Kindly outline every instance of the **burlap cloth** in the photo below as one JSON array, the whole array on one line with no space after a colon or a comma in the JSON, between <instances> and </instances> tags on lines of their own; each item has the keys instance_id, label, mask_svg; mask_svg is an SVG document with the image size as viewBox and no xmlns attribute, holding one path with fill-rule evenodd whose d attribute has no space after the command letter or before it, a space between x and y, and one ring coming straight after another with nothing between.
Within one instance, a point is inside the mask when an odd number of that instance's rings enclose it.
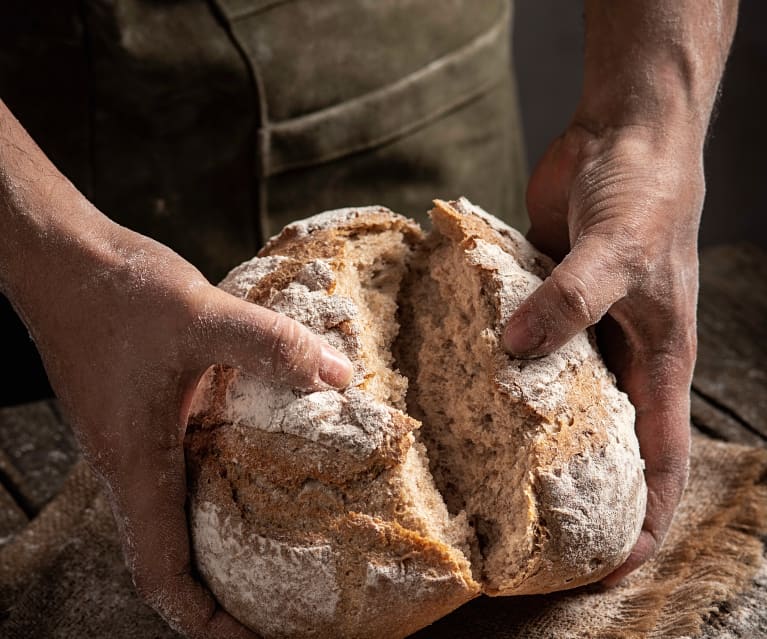
<instances>
[{"instance_id":1,"label":"burlap cloth","mask_svg":"<svg viewBox=\"0 0 767 639\"><path fill-rule=\"evenodd\" d=\"M695 436L690 483L665 544L657 559L630 578L624 586L604 593L593 587L558 595L496 599L481 597L416 635L419 639L444 637L551 638L586 637L767 637L767 571L763 553L763 538L767 530L767 450L747 448ZM122 561L116 531L101 484L83 462L75 464L59 493L26 525L0 548L0 636L7 638L153 638L178 637L155 614L137 599Z\"/></svg>"}]
</instances>

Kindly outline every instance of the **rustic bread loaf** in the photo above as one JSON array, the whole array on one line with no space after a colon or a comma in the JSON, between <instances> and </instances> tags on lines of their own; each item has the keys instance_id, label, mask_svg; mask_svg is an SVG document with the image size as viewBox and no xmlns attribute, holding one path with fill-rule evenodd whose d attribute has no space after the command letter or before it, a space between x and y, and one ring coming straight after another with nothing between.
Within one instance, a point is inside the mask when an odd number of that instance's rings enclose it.
<instances>
[{"instance_id":1,"label":"rustic bread loaf","mask_svg":"<svg viewBox=\"0 0 767 639\"><path fill-rule=\"evenodd\" d=\"M452 203L438 202L432 212L433 230L427 238L415 224L378 206L332 211L288 226L254 259L233 270L220 285L230 293L289 315L323 336L352 360L356 374L347 390L304 393L219 366L208 371L194 399L186 441L190 487L190 520L197 567L209 587L229 613L266 637L404 637L481 593L500 595L549 592L598 580L623 562L641 530L646 494L631 407L584 332L551 356L538 360L514 360L500 348L501 329L513 310L551 270L552 263L514 231L463 199Z\"/></svg>"}]
</instances>

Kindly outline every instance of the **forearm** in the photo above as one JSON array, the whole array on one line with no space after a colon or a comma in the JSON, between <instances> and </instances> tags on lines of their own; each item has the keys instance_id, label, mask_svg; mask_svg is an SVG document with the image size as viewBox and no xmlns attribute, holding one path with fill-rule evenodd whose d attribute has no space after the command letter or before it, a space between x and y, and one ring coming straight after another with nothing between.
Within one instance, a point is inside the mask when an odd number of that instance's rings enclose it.
<instances>
[{"instance_id":1,"label":"forearm","mask_svg":"<svg viewBox=\"0 0 767 639\"><path fill-rule=\"evenodd\" d=\"M47 294L46 289L56 285L63 275L70 273L87 254L97 252L104 242L99 240L110 221L96 210L55 167L34 142L2 101L0 101L0 229L0 291L9 298L26 320L30 306Z\"/></svg>"},{"instance_id":2,"label":"forearm","mask_svg":"<svg viewBox=\"0 0 767 639\"><path fill-rule=\"evenodd\" d=\"M703 142L734 32L737 15L737 0L585 0L586 35L583 91L575 120L595 132L605 128L637 125L652 128L666 128L671 122L693 130Z\"/></svg>"},{"instance_id":3,"label":"forearm","mask_svg":"<svg viewBox=\"0 0 767 639\"><path fill-rule=\"evenodd\" d=\"M571 126L551 145L530 179L526 198L532 225L527 237L542 250L561 260L548 278L517 308L506 329L505 342L512 354L527 356L548 355L579 331L601 319L599 334L605 357L636 408L636 430L645 464L648 500L643 530L627 562L605 581L613 585L653 555L667 532L686 481L689 457L689 387L695 362L696 342L695 314L698 282L697 231L705 191L702 157L703 144L735 27L737 0L586 0L586 42L583 92Z\"/></svg>"}]
</instances>

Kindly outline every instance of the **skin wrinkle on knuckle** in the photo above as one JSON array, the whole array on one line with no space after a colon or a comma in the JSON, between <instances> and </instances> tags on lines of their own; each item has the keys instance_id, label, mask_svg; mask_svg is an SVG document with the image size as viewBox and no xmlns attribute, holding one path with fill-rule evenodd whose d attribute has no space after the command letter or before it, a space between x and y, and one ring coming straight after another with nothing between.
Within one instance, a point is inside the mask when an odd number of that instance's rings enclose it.
<instances>
[{"instance_id":1,"label":"skin wrinkle on knuckle","mask_svg":"<svg viewBox=\"0 0 767 639\"><path fill-rule=\"evenodd\" d=\"M581 168L573 190L573 198L583 208L604 208L603 203L612 200L615 206L629 205L638 215L633 216L639 219L647 217L646 211L672 211L678 208L680 199L687 200L686 194L690 189L690 170L685 170L686 163L673 158L663 159L668 153L659 153L641 136L622 135L585 154L581 159ZM666 216L667 224L672 225L680 216ZM694 194L702 190L698 185L692 188ZM642 157L649 158L652 162L641 162Z\"/></svg>"},{"instance_id":2,"label":"skin wrinkle on knuckle","mask_svg":"<svg viewBox=\"0 0 767 639\"><path fill-rule=\"evenodd\" d=\"M640 559L642 563L647 560L653 557L660 548L665 536L665 531L660 530L655 526L651 524L649 525L645 524L642 529L650 538L650 544L638 559Z\"/></svg>"},{"instance_id":3,"label":"skin wrinkle on knuckle","mask_svg":"<svg viewBox=\"0 0 767 639\"><path fill-rule=\"evenodd\" d=\"M636 350L636 356L651 373L672 379L681 376L685 378L691 377L696 358L697 344L697 338L694 328L682 327L676 326L668 327L660 326L661 335L653 335L650 339L644 340Z\"/></svg>"},{"instance_id":4,"label":"skin wrinkle on knuckle","mask_svg":"<svg viewBox=\"0 0 767 639\"><path fill-rule=\"evenodd\" d=\"M647 531L659 531L661 540L669 525L675 509L682 495L688 479L689 471L689 454L681 457L677 455L672 458L667 456L662 456L661 466L657 468L648 468L646 472L648 487L648 504L645 524Z\"/></svg>"},{"instance_id":5,"label":"skin wrinkle on knuckle","mask_svg":"<svg viewBox=\"0 0 767 639\"><path fill-rule=\"evenodd\" d=\"M298 323L284 316L276 315L272 329L274 340L271 345L270 354L271 368L277 376L284 380L295 380L302 383L309 382L314 378L317 356L314 346L312 336L305 328Z\"/></svg>"},{"instance_id":6,"label":"skin wrinkle on knuckle","mask_svg":"<svg viewBox=\"0 0 767 639\"><path fill-rule=\"evenodd\" d=\"M648 507L645 520L643 524L643 530L651 536L656 545L656 550L661 546L666 535L670 527L676 508L681 497L681 490L677 490L673 495L665 496L660 499L654 499L655 504L652 508Z\"/></svg>"},{"instance_id":7,"label":"skin wrinkle on knuckle","mask_svg":"<svg viewBox=\"0 0 767 639\"><path fill-rule=\"evenodd\" d=\"M646 461L645 477L649 488L653 494L653 499L668 499L669 495L673 499L680 494L686 482L689 471L691 439L690 435L689 420L676 419L672 416L668 421L663 420L652 429L645 427L640 435L640 445L646 448L651 445L652 454Z\"/></svg>"},{"instance_id":8,"label":"skin wrinkle on knuckle","mask_svg":"<svg viewBox=\"0 0 767 639\"><path fill-rule=\"evenodd\" d=\"M681 438L677 436L666 436L666 441L659 452L654 455L651 463L646 470L646 474L653 483L662 486L679 486L685 483L689 467L689 453L686 436Z\"/></svg>"},{"instance_id":9,"label":"skin wrinkle on knuckle","mask_svg":"<svg viewBox=\"0 0 767 639\"><path fill-rule=\"evenodd\" d=\"M551 284L557 296L557 305L569 320L592 325L600 319L601 314L594 308L588 288L581 278L572 273L564 271L554 271L550 278Z\"/></svg>"},{"instance_id":10,"label":"skin wrinkle on knuckle","mask_svg":"<svg viewBox=\"0 0 767 639\"><path fill-rule=\"evenodd\" d=\"M616 193L622 193L628 189L633 190L637 187L645 188L652 185L653 181L650 172L634 158L639 156L627 154L613 148L608 148L597 151L590 156L582 159L579 173L575 183L575 191L587 202L601 192Z\"/></svg>"},{"instance_id":11,"label":"skin wrinkle on knuckle","mask_svg":"<svg viewBox=\"0 0 767 639\"><path fill-rule=\"evenodd\" d=\"M634 262L646 254L648 246L653 244L653 227L647 213L649 211L657 210L655 203L649 198L641 199L632 193L621 191L612 193L603 189L587 201L578 202L577 205L584 213L579 221L581 234L600 231L609 242L608 246L622 249L620 253L623 262L628 263Z\"/></svg>"},{"instance_id":12,"label":"skin wrinkle on knuckle","mask_svg":"<svg viewBox=\"0 0 767 639\"><path fill-rule=\"evenodd\" d=\"M642 186L641 179L636 176L626 174L626 167L615 166L594 168L594 173L588 172L580 177L575 193L577 197L575 201L580 207L587 210L605 201L611 202L624 196L627 191L634 189L638 186Z\"/></svg>"}]
</instances>

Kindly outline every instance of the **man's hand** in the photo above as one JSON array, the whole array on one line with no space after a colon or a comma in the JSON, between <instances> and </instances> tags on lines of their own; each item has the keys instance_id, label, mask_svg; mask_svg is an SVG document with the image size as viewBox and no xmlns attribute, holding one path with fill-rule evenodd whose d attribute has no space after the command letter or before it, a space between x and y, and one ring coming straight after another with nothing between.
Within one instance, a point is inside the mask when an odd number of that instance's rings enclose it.
<instances>
[{"instance_id":1,"label":"man's hand","mask_svg":"<svg viewBox=\"0 0 767 639\"><path fill-rule=\"evenodd\" d=\"M40 351L50 379L88 460L107 481L130 570L138 591L175 628L192 638L225 639L256 637L217 606L212 596L195 578L191 564L186 515L186 480L183 445L186 417L194 389L204 370L218 362L306 389L347 385L352 373L349 361L308 330L286 317L235 298L210 285L194 267L166 247L115 224L103 216L57 172L0 101L0 287L23 317Z\"/></svg>"},{"instance_id":2,"label":"man's hand","mask_svg":"<svg viewBox=\"0 0 767 639\"><path fill-rule=\"evenodd\" d=\"M506 329L504 344L511 353L528 358L547 354L596 322L607 362L637 409L636 430L646 467L648 502L642 533L626 563L603 581L612 586L654 554L667 532L686 482L689 456L689 390L696 353L696 306L698 282L697 235L704 194L703 142L736 21L737 0L640 0L614 2L585 0L586 38L583 93L571 126L551 146L531 176L526 201L531 220L530 240L539 248L561 262L535 292L515 311Z\"/></svg>"},{"instance_id":3,"label":"man's hand","mask_svg":"<svg viewBox=\"0 0 767 639\"><path fill-rule=\"evenodd\" d=\"M575 125L553 144L531 178L528 191L528 208L532 224L528 238L541 250L562 261L540 287L519 307L508 324L504 342L511 352L528 358L547 354L605 316L603 349L608 363L637 410L636 430L646 467L648 505L642 533L627 563L605 581L612 584L652 556L664 537L686 482L689 451L689 388L695 357L696 338L695 319L698 269L696 239L704 188L700 155L684 140L658 140L651 130L610 131L601 137Z\"/></svg>"},{"instance_id":4,"label":"man's hand","mask_svg":"<svg viewBox=\"0 0 767 639\"><path fill-rule=\"evenodd\" d=\"M192 266L162 245L118 227L111 227L110 249L94 254L91 262L74 265L64 281L48 294L45 313L30 322L53 387L74 426L86 458L105 478L111 490L113 508L123 538L125 555L139 594L176 628L191 637L225 638L253 636L219 608L192 573L185 509L186 483L183 443L187 410L196 384L203 372L214 363L228 364L266 378L278 378L295 387L314 389L348 384L351 374L350 364L309 330L286 317L235 298L210 285Z\"/></svg>"}]
</instances>

